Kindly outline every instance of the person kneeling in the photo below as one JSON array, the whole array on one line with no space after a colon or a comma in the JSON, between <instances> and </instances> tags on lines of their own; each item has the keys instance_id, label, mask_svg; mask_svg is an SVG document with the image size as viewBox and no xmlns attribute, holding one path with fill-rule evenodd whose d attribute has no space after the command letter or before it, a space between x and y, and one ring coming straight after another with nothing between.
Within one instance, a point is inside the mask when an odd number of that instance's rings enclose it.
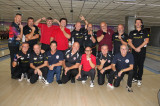
<instances>
[{"instance_id":1,"label":"person kneeling","mask_svg":"<svg viewBox=\"0 0 160 106\"><path fill-rule=\"evenodd\" d=\"M82 83L83 84L86 82L87 78L87 76L90 76L91 77L90 86L90 87L94 87L94 83L95 73L96 62L96 58L93 54L92 56L92 51L91 47L86 47L85 50L85 54L83 54L81 59L81 63L79 67L79 72L77 76L76 75L76 79L80 79L81 77Z\"/></svg>"},{"instance_id":2,"label":"person kneeling","mask_svg":"<svg viewBox=\"0 0 160 106\"><path fill-rule=\"evenodd\" d=\"M114 56L111 66L112 64L112 69L115 73L114 87L119 87L120 85L121 80L123 79L124 75L128 73L128 77L127 86L126 88L128 89L128 92L133 92L132 87L131 89L132 84L133 72L133 66L134 62L133 55L131 53L127 52L128 50L128 46L126 45L121 45L120 48L120 53L119 53ZM114 77L113 75L112 77ZM113 83L113 80L112 81Z\"/></svg>"},{"instance_id":3,"label":"person kneeling","mask_svg":"<svg viewBox=\"0 0 160 106\"><path fill-rule=\"evenodd\" d=\"M31 69L29 70L30 76L31 74L30 83L34 84L32 83L34 83L39 79L37 78L41 79L42 79L42 80L45 84L49 84L46 79L47 77L48 69L47 65L48 67L48 57L44 54L43 54L40 52L41 50L40 46L37 44L36 43L33 47L34 52L35 53L31 54L30 61L30 65Z\"/></svg>"}]
</instances>

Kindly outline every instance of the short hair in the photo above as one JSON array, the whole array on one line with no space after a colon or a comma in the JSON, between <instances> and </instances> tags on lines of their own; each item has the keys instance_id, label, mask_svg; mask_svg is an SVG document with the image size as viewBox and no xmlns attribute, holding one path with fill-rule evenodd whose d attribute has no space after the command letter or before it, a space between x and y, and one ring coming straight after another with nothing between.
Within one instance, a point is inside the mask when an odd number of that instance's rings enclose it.
<instances>
[{"instance_id":1,"label":"short hair","mask_svg":"<svg viewBox=\"0 0 160 106\"><path fill-rule=\"evenodd\" d=\"M55 41L51 41L50 46L52 44L56 44L57 47L57 42Z\"/></svg>"},{"instance_id":2,"label":"short hair","mask_svg":"<svg viewBox=\"0 0 160 106\"><path fill-rule=\"evenodd\" d=\"M90 46L86 46L85 49L88 47L91 48L92 51L92 47Z\"/></svg>"},{"instance_id":3,"label":"short hair","mask_svg":"<svg viewBox=\"0 0 160 106\"><path fill-rule=\"evenodd\" d=\"M52 17L48 17L47 20L53 20Z\"/></svg>"},{"instance_id":4,"label":"short hair","mask_svg":"<svg viewBox=\"0 0 160 106\"><path fill-rule=\"evenodd\" d=\"M30 19L34 20L34 18L32 17L28 17L27 21Z\"/></svg>"},{"instance_id":5,"label":"short hair","mask_svg":"<svg viewBox=\"0 0 160 106\"><path fill-rule=\"evenodd\" d=\"M27 44L29 45L29 43L25 42L23 42L22 45Z\"/></svg>"},{"instance_id":6,"label":"short hair","mask_svg":"<svg viewBox=\"0 0 160 106\"><path fill-rule=\"evenodd\" d=\"M60 21L65 20L67 25L67 22L68 22L66 18L61 18L59 22L62 22Z\"/></svg>"},{"instance_id":7,"label":"short hair","mask_svg":"<svg viewBox=\"0 0 160 106\"><path fill-rule=\"evenodd\" d=\"M135 24L137 20L140 20L143 26L143 22L142 19L138 18L135 20Z\"/></svg>"},{"instance_id":8,"label":"short hair","mask_svg":"<svg viewBox=\"0 0 160 106\"><path fill-rule=\"evenodd\" d=\"M108 48L108 45L107 44L103 44L101 47L102 49L103 46L107 46Z\"/></svg>"},{"instance_id":9,"label":"short hair","mask_svg":"<svg viewBox=\"0 0 160 106\"><path fill-rule=\"evenodd\" d=\"M17 15L22 16L22 14L18 13L16 13L16 17Z\"/></svg>"},{"instance_id":10,"label":"short hair","mask_svg":"<svg viewBox=\"0 0 160 106\"><path fill-rule=\"evenodd\" d=\"M123 45L120 46L120 50L122 46L125 46L128 52L129 48L128 46L123 44Z\"/></svg>"}]
</instances>

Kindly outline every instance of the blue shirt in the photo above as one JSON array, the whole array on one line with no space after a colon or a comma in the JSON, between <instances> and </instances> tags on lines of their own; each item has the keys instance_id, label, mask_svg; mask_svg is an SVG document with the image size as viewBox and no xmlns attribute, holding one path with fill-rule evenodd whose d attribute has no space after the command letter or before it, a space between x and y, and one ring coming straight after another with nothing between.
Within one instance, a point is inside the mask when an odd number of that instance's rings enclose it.
<instances>
[{"instance_id":1,"label":"blue shirt","mask_svg":"<svg viewBox=\"0 0 160 106\"><path fill-rule=\"evenodd\" d=\"M63 53L62 52L57 50L52 56L51 51L48 51L46 54L48 58L48 61L49 65L55 64L59 62L59 61L63 61L64 57L63 59Z\"/></svg>"},{"instance_id":2,"label":"blue shirt","mask_svg":"<svg viewBox=\"0 0 160 106\"><path fill-rule=\"evenodd\" d=\"M124 57L120 54L122 53L117 53L114 57L112 61L113 62L111 63L116 65L116 70L119 71L123 69L130 67L128 66L132 64L133 66L134 62L134 59L132 54L128 52L126 56Z\"/></svg>"}]
</instances>

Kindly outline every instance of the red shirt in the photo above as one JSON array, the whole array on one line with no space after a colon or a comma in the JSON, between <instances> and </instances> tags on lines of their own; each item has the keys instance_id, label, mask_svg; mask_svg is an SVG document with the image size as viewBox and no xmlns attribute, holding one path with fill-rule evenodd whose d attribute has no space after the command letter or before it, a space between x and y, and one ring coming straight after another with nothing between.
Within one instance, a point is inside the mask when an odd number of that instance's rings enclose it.
<instances>
[{"instance_id":1,"label":"red shirt","mask_svg":"<svg viewBox=\"0 0 160 106\"><path fill-rule=\"evenodd\" d=\"M87 60L86 54L83 54L81 60L81 65L83 65L82 68L83 66L82 70L84 71L88 71L87 72L91 70L92 68L89 63L89 60ZM91 58L92 63L96 65L96 57L95 56L91 54L90 58Z\"/></svg>"},{"instance_id":2,"label":"red shirt","mask_svg":"<svg viewBox=\"0 0 160 106\"><path fill-rule=\"evenodd\" d=\"M41 43L50 45L50 38L53 32L58 26L54 25L53 25L49 27L45 24L39 23L38 26L41 30L41 37L40 41Z\"/></svg>"},{"instance_id":3,"label":"red shirt","mask_svg":"<svg viewBox=\"0 0 160 106\"><path fill-rule=\"evenodd\" d=\"M57 50L64 50L68 49L68 40L63 33L60 28L59 26L52 34L52 36L57 43ZM69 33L67 34L71 35L70 30L67 28L63 29L67 32L65 33Z\"/></svg>"},{"instance_id":4,"label":"red shirt","mask_svg":"<svg viewBox=\"0 0 160 106\"><path fill-rule=\"evenodd\" d=\"M101 51L101 47L103 44L107 44L108 46L109 51L112 51L112 47L113 49L112 44L112 36L114 33L115 32L111 29L108 29L106 34L105 34L103 39L99 42L98 49L98 51ZM102 30L98 30L97 33L97 37L101 36L103 32Z\"/></svg>"}]
</instances>

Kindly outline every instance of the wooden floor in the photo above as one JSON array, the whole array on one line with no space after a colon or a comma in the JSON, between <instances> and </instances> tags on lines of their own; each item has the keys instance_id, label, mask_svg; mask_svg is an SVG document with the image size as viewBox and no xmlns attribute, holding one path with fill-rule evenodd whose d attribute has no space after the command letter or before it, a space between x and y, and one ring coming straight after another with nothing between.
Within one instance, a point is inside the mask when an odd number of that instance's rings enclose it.
<instances>
[{"instance_id":1,"label":"wooden floor","mask_svg":"<svg viewBox=\"0 0 160 106\"><path fill-rule=\"evenodd\" d=\"M133 84L133 88L134 92L133 93L129 93L126 89L126 83L127 75L126 75L119 88L111 89L106 86L107 82L103 86L99 86L97 83L97 77L95 80L95 87L90 89L89 84L89 79L85 85L82 85L78 80L75 84L71 84L71 82L66 83L68 84L62 85L58 85L55 81L51 84L47 86L46 86L41 82L38 81L36 84L31 84L24 80L21 82L19 82L10 78L9 63L9 59L7 59L0 62L0 106L158 106L158 104L157 93L160 88L160 74L155 74L145 69L144 71L143 80L143 84L141 87L137 87L137 86L134 82Z\"/></svg>"}]
</instances>

